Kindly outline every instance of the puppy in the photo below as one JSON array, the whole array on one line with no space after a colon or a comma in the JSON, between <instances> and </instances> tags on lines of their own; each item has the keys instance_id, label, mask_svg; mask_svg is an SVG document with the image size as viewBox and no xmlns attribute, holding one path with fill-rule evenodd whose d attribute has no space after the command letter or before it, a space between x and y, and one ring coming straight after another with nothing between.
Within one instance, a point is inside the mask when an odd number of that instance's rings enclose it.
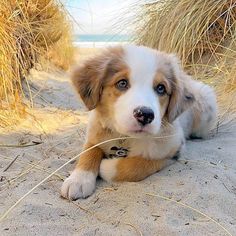
<instances>
[{"instance_id":1,"label":"puppy","mask_svg":"<svg viewBox=\"0 0 236 236\"><path fill-rule=\"evenodd\" d=\"M200 82L192 80L181 68L177 59L174 55L161 52L142 46L127 45L107 49L75 70L72 77L73 84L87 108L91 111L84 150L104 141L104 143L91 149L80 156L75 169L62 185L61 196L73 200L90 196L95 191L96 179L99 174L105 181L139 181L165 167L176 154L180 152L185 143L185 138L192 136L200 138L206 137L214 124L216 119L217 108L214 91L208 86ZM105 140L124 137L125 138L109 142Z\"/></svg>"}]
</instances>

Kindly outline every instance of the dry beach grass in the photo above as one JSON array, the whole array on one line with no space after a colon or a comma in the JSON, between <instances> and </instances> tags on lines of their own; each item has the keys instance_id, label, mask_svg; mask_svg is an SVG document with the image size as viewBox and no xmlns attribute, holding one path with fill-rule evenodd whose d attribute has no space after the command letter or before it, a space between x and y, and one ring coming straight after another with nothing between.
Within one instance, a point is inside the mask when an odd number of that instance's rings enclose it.
<instances>
[{"instance_id":1,"label":"dry beach grass","mask_svg":"<svg viewBox=\"0 0 236 236\"><path fill-rule=\"evenodd\" d=\"M22 101L24 94L22 87L23 79L27 83L27 76L31 68L35 67L36 63L45 64L41 61L50 60L55 64L67 69L72 57L72 48L70 32L70 24L63 6L59 1L53 0L11 0L7 1L2 1L0 5L0 77L0 126L10 125L17 117L26 115L25 106ZM30 92L29 86L27 86L29 91ZM31 106L33 105L31 100Z\"/></svg>"}]
</instances>

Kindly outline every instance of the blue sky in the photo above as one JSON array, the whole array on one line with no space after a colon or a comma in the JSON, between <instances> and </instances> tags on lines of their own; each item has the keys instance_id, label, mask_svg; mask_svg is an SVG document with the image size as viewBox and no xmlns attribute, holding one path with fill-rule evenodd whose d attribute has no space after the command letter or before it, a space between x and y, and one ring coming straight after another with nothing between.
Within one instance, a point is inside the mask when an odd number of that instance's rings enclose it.
<instances>
[{"instance_id":1,"label":"blue sky","mask_svg":"<svg viewBox=\"0 0 236 236\"><path fill-rule=\"evenodd\" d=\"M114 25L117 25L118 21L122 21L122 17L125 11L128 16L132 11L131 6L139 0L62 0L74 20L73 21L74 29L76 33L83 34L102 34L117 33L114 29ZM125 26L121 33L127 33Z\"/></svg>"}]
</instances>

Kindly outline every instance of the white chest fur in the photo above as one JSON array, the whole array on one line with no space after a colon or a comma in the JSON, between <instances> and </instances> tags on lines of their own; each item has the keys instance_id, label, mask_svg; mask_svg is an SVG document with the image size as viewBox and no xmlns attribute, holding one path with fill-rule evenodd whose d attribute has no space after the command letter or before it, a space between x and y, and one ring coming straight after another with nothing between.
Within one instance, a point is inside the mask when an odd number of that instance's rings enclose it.
<instances>
[{"instance_id":1,"label":"white chest fur","mask_svg":"<svg viewBox=\"0 0 236 236\"><path fill-rule=\"evenodd\" d=\"M126 139L118 140L109 142L100 146L104 152L107 158L113 158L133 156L138 156L149 159L162 159L168 157L170 153L175 152L175 150L179 150L184 143L184 136L182 128L180 126L178 121L168 130L170 132L164 131L155 137L149 137L135 138L129 137ZM115 135L113 138L119 137Z\"/></svg>"}]
</instances>

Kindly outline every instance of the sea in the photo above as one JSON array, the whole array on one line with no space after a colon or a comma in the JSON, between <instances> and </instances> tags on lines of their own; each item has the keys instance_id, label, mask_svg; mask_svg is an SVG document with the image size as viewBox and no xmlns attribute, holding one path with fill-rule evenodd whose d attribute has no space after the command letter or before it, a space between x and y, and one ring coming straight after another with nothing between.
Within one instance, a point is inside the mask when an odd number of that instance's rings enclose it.
<instances>
[{"instance_id":1,"label":"sea","mask_svg":"<svg viewBox=\"0 0 236 236\"><path fill-rule=\"evenodd\" d=\"M114 45L119 44L125 44L130 42L132 37L131 35L117 34L75 34L74 37L73 42L76 47L83 47L87 48L96 47L101 47Z\"/></svg>"}]
</instances>

